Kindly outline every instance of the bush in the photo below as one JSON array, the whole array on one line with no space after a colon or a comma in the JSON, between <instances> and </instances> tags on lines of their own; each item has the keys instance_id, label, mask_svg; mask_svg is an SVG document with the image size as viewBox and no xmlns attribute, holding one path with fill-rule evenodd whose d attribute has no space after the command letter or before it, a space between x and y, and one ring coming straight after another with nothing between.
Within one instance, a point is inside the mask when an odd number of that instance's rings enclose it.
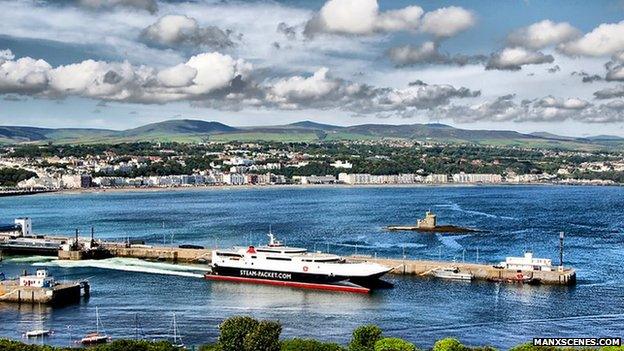
<instances>
[{"instance_id":1,"label":"bush","mask_svg":"<svg viewBox=\"0 0 624 351\"><path fill-rule=\"evenodd\" d=\"M375 343L374 347L374 351L416 351L415 345L402 339L398 338L382 338Z\"/></svg>"},{"instance_id":2,"label":"bush","mask_svg":"<svg viewBox=\"0 0 624 351\"><path fill-rule=\"evenodd\" d=\"M432 351L465 351L469 350L469 348L461 344L462 343L458 340L453 338L447 338L439 340L434 344Z\"/></svg>"},{"instance_id":3,"label":"bush","mask_svg":"<svg viewBox=\"0 0 624 351\"><path fill-rule=\"evenodd\" d=\"M302 339L296 338L289 340L284 340L281 344L281 351L344 351L347 350L338 344L334 343L325 343L312 339Z\"/></svg>"},{"instance_id":4,"label":"bush","mask_svg":"<svg viewBox=\"0 0 624 351\"><path fill-rule=\"evenodd\" d=\"M244 351L280 351L280 343L279 339L282 329L282 328L279 322L271 321L260 321L252 331L245 336L244 341Z\"/></svg>"},{"instance_id":5,"label":"bush","mask_svg":"<svg viewBox=\"0 0 624 351\"><path fill-rule=\"evenodd\" d=\"M374 325L364 325L355 329L353 333L351 341L348 346L349 351L374 351L374 347L376 342L382 337L382 330L378 326Z\"/></svg>"},{"instance_id":6,"label":"bush","mask_svg":"<svg viewBox=\"0 0 624 351\"><path fill-rule=\"evenodd\" d=\"M219 328L220 330L220 335L218 341L223 351L239 351L244 350L244 343L245 337L255 329L259 322L250 317L230 317L220 324Z\"/></svg>"}]
</instances>

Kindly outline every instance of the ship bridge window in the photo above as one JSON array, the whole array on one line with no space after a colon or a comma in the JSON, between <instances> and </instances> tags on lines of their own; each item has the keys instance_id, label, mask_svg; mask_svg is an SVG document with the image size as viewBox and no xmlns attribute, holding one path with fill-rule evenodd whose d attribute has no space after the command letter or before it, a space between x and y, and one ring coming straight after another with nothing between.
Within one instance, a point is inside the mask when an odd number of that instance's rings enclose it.
<instances>
[{"instance_id":1,"label":"ship bridge window","mask_svg":"<svg viewBox=\"0 0 624 351\"><path fill-rule=\"evenodd\" d=\"M239 254L235 253L217 252L217 256L230 257L237 257L242 258L243 256Z\"/></svg>"},{"instance_id":2,"label":"ship bridge window","mask_svg":"<svg viewBox=\"0 0 624 351\"><path fill-rule=\"evenodd\" d=\"M287 261L291 261L291 258L283 257L273 257L267 256L266 259L269 260L276 260Z\"/></svg>"}]
</instances>

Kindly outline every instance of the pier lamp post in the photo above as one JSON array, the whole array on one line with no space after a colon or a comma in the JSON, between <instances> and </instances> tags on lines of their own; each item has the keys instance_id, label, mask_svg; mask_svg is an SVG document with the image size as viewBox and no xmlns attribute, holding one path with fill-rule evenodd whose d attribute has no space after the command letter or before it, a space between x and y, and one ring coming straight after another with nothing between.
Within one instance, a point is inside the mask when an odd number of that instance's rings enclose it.
<instances>
[{"instance_id":1,"label":"pier lamp post","mask_svg":"<svg viewBox=\"0 0 624 351\"><path fill-rule=\"evenodd\" d=\"M559 257L560 261L559 270L562 271L563 271L563 267L564 263L563 264L564 244L564 232L560 232L559 235L559 240L560 244L559 251Z\"/></svg>"}]
</instances>

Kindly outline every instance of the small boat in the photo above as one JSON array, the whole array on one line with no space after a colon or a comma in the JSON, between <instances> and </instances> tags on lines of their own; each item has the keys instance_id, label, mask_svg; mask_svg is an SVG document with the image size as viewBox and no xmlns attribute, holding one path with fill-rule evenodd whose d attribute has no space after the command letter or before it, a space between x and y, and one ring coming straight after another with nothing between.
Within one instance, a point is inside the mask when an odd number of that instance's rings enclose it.
<instances>
[{"instance_id":1,"label":"small boat","mask_svg":"<svg viewBox=\"0 0 624 351\"><path fill-rule=\"evenodd\" d=\"M178 330L176 318L176 315L177 314L173 313L173 319L172 324L173 336L172 345L174 348L185 349L185 346L180 335Z\"/></svg>"},{"instance_id":2,"label":"small boat","mask_svg":"<svg viewBox=\"0 0 624 351\"><path fill-rule=\"evenodd\" d=\"M100 326L102 326L99 316L99 311L97 306L96 308L96 331L89 333L82 338L80 342L84 345L91 345L108 343L112 339L108 335L100 332Z\"/></svg>"},{"instance_id":3,"label":"small boat","mask_svg":"<svg viewBox=\"0 0 624 351\"><path fill-rule=\"evenodd\" d=\"M36 329L28 331L23 335L27 338L49 337L52 333L52 331L48 329Z\"/></svg>"},{"instance_id":4,"label":"small boat","mask_svg":"<svg viewBox=\"0 0 624 351\"><path fill-rule=\"evenodd\" d=\"M458 267L443 267L432 270L432 275L438 278L447 279L461 280L465 280L469 281L473 279L474 275L471 273L461 273Z\"/></svg>"},{"instance_id":5,"label":"small boat","mask_svg":"<svg viewBox=\"0 0 624 351\"><path fill-rule=\"evenodd\" d=\"M488 279L489 281L498 282L510 283L525 284L539 284L539 281L534 279L532 274L528 275L523 274L521 271L518 271L514 277L502 278L492 278Z\"/></svg>"},{"instance_id":6,"label":"small boat","mask_svg":"<svg viewBox=\"0 0 624 351\"><path fill-rule=\"evenodd\" d=\"M49 337L52 333L53 332L49 329L45 329L43 326L43 316L41 313L39 317L39 322L37 328L29 331L23 334L24 337L29 339L32 338L40 338ZM39 308L41 311L41 304L39 304Z\"/></svg>"}]
</instances>

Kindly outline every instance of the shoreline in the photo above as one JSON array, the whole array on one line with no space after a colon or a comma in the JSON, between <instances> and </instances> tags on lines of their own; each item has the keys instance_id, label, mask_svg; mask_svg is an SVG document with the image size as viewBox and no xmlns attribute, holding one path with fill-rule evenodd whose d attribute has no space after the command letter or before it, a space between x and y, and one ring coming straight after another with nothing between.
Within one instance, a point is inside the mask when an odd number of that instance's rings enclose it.
<instances>
[{"instance_id":1,"label":"shoreline","mask_svg":"<svg viewBox=\"0 0 624 351\"><path fill-rule=\"evenodd\" d=\"M95 193L105 193L166 192L191 191L237 190L285 189L319 189L336 188L340 189L353 188L452 188L497 187L535 186L548 187L567 187L588 186L595 187L599 186L608 187L622 187L624 184L570 184L548 183L485 183L481 184L457 183L443 183L433 184L416 183L412 184L305 184L285 184L263 185L215 185L193 186L161 187L126 187L104 188L64 189L43 193L33 195L41 195L62 194L73 195Z\"/></svg>"}]
</instances>

